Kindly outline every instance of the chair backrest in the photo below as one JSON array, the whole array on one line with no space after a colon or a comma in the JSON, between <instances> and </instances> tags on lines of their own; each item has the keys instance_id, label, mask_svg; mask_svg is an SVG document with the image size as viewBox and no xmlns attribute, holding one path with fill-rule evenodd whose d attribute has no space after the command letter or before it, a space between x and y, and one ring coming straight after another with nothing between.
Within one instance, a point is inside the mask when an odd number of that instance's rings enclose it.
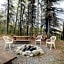
<instances>
[{"instance_id":1,"label":"chair backrest","mask_svg":"<svg viewBox=\"0 0 64 64\"><path fill-rule=\"evenodd\" d=\"M3 38L5 42L9 40L10 38L7 36L3 36Z\"/></svg>"},{"instance_id":2,"label":"chair backrest","mask_svg":"<svg viewBox=\"0 0 64 64\"><path fill-rule=\"evenodd\" d=\"M52 42L55 42L56 38L56 36L51 36L50 39Z\"/></svg>"},{"instance_id":3,"label":"chair backrest","mask_svg":"<svg viewBox=\"0 0 64 64\"><path fill-rule=\"evenodd\" d=\"M42 39L42 35L39 35L35 38L39 39Z\"/></svg>"}]
</instances>

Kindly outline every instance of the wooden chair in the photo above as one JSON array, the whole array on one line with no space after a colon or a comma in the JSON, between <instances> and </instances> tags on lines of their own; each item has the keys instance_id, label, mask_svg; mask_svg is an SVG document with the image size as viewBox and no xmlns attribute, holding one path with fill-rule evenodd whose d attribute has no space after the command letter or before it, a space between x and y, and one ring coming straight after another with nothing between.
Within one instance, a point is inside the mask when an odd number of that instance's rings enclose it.
<instances>
[{"instance_id":1,"label":"wooden chair","mask_svg":"<svg viewBox=\"0 0 64 64\"><path fill-rule=\"evenodd\" d=\"M48 38L46 41L46 48L48 43L49 45L50 43L50 51L52 49L52 45L53 45L55 49L55 44L56 36L51 36L49 40Z\"/></svg>"},{"instance_id":2,"label":"wooden chair","mask_svg":"<svg viewBox=\"0 0 64 64\"><path fill-rule=\"evenodd\" d=\"M11 44L13 43L13 39L12 39L7 36L3 36L3 39L5 43L5 48L6 48L8 44L9 49L11 49Z\"/></svg>"},{"instance_id":3,"label":"wooden chair","mask_svg":"<svg viewBox=\"0 0 64 64\"><path fill-rule=\"evenodd\" d=\"M39 42L41 46L41 43L42 35L38 35L35 40L35 45L38 41Z\"/></svg>"}]
</instances>

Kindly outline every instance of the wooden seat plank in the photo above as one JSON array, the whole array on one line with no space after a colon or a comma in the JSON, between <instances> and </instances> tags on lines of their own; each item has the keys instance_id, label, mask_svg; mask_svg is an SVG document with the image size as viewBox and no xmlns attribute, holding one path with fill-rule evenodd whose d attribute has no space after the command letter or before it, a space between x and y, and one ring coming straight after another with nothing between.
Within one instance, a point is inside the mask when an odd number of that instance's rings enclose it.
<instances>
[{"instance_id":1,"label":"wooden seat plank","mask_svg":"<svg viewBox=\"0 0 64 64\"><path fill-rule=\"evenodd\" d=\"M0 56L0 62L3 64L8 64L8 61L10 64L10 62L16 58L17 58L15 55L3 49L0 49L0 53L1 51Z\"/></svg>"}]
</instances>

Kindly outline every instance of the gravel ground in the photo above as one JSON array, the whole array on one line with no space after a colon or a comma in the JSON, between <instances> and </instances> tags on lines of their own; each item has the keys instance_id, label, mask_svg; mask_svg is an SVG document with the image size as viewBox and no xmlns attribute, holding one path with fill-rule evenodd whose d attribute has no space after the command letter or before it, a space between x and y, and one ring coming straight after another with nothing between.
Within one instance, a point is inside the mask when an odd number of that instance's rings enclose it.
<instances>
[{"instance_id":1,"label":"gravel ground","mask_svg":"<svg viewBox=\"0 0 64 64\"><path fill-rule=\"evenodd\" d=\"M17 55L17 59L12 63L14 64L58 64L56 62L58 58L60 58L59 54L61 53L60 50L54 49L51 50L44 45L42 45L41 48L43 49L44 53L43 55L31 57L19 55ZM17 46L21 46L21 44L19 45L20 44L15 44L15 48Z\"/></svg>"},{"instance_id":2,"label":"gravel ground","mask_svg":"<svg viewBox=\"0 0 64 64\"><path fill-rule=\"evenodd\" d=\"M53 49L51 50L44 45L42 45L41 48L43 49L44 53L43 55L38 56L30 57L19 55L17 55L17 60L16 58L13 62L13 64L59 64L55 61L59 60L57 59L61 57L60 56L59 54L61 53L61 51L57 49ZM23 44L14 44L14 48L12 48L11 52L15 53L14 52L13 50L18 46L21 46ZM0 48L4 48L4 42L1 41L0 44ZM9 51L8 49L7 51Z\"/></svg>"}]
</instances>

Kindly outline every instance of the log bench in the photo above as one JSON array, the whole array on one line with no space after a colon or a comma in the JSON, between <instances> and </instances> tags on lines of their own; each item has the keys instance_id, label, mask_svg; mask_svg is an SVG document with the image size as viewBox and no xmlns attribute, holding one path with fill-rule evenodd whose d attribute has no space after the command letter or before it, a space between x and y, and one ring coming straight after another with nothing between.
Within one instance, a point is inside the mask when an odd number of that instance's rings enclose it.
<instances>
[{"instance_id":1,"label":"log bench","mask_svg":"<svg viewBox=\"0 0 64 64\"><path fill-rule=\"evenodd\" d=\"M17 58L14 54L10 53L10 52L3 49L0 49L0 64L12 64L12 61Z\"/></svg>"},{"instance_id":2,"label":"log bench","mask_svg":"<svg viewBox=\"0 0 64 64\"><path fill-rule=\"evenodd\" d=\"M13 36L13 41L16 42L30 42L30 36Z\"/></svg>"}]
</instances>

